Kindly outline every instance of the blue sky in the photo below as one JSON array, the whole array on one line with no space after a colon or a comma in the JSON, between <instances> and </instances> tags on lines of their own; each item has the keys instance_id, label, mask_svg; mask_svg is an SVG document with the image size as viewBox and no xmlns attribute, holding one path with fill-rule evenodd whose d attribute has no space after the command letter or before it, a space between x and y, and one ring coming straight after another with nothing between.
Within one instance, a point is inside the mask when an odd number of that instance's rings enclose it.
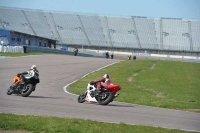
<instances>
[{"instance_id":1,"label":"blue sky","mask_svg":"<svg viewBox=\"0 0 200 133\"><path fill-rule=\"evenodd\" d=\"M142 16L158 18L163 17L173 18L194 19L200 19L200 0L0 0L0 6L9 7L16 7L21 8L36 9L49 10L56 11L75 12L84 13L88 13L104 15L128 16Z\"/></svg>"}]
</instances>

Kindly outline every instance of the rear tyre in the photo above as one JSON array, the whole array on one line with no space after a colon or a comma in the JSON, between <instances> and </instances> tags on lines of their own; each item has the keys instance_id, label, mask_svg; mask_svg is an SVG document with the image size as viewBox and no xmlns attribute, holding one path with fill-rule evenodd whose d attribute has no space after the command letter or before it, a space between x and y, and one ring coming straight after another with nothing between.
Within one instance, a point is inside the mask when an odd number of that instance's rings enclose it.
<instances>
[{"instance_id":1,"label":"rear tyre","mask_svg":"<svg viewBox=\"0 0 200 133\"><path fill-rule=\"evenodd\" d=\"M10 86L7 90L7 95L11 95L13 92L13 88L12 90Z\"/></svg>"},{"instance_id":2,"label":"rear tyre","mask_svg":"<svg viewBox=\"0 0 200 133\"><path fill-rule=\"evenodd\" d=\"M30 95L32 93L33 89L33 85L32 84L28 84L24 87L26 88L23 88L21 93L22 97L26 97Z\"/></svg>"},{"instance_id":3,"label":"rear tyre","mask_svg":"<svg viewBox=\"0 0 200 133\"><path fill-rule=\"evenodd\" d=\"M108 91L109 92L104 92L100 93L99 100L98 98L98 103L101 105L106 105L113 101L114 95L112 93Z\"/></svg>"},{"instance_id":4,"label":"rear tyre","mask_svg":"<svg viewBox=\"0 0 200 133\"><path fill-rule=\"evenodd\" d=\"M79 95L78 100L79 103L81 103L85 102L85 100L87 93L83 92L85 93L81 93L83 94Z\"/></svg>"}]
</instances>

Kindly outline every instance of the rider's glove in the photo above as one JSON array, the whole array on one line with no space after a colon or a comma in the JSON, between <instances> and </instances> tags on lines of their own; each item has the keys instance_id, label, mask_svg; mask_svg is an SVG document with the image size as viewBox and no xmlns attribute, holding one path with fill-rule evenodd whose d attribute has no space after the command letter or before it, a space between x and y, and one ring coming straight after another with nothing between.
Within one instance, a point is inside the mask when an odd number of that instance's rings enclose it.
<instances>
[{"instance_id":1,"label":"rider's glove","mask_svg":"<svg viewBox=\"0 0 200 133\"><path fill-rule=\"evenodd\" d=\"M22 73L18 73L17 76L20 76L21 74Z\"/></svg>"},{"instance_id":2,"label":"rider's glove","mask_svg":"<svg viewBox=\"0 0 200 133\"><path fill-rule=\"evenodd\" d=\"M105 78L104 77L101 81L101 82L105 82Z\"/></svg>"},{"instance_id":3,"label":"rider's glove","mask_svg":"<svg viewBox=\"0 0 200 133\"><path fill-rule=\"evenodd\" d=\"M91 81L90 84L92 85L96 82L93 81Z\"/></svg>"}]
</instances>

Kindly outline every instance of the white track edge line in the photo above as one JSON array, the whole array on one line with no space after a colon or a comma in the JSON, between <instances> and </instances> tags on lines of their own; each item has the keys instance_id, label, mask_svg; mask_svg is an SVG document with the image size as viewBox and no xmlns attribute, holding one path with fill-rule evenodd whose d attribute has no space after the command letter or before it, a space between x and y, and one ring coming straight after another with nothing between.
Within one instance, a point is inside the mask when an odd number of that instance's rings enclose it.
<instances>
[{"instance_id":1,"label":"white track edge line","mask_svg":"<svg viewBox=\"0 0 200 133\"><path fill-rule=\"evenodd\" d=\"M71 93L67 90L68 86L72 84L85 77L90 74L105 68L112 65L120 62L120 61L113 63L100 68L91 72L86 74L82 77L70 83L63 87L64 92L69 94L72 95L79 96L79 95Z\"/></svg>"}]
</instances>

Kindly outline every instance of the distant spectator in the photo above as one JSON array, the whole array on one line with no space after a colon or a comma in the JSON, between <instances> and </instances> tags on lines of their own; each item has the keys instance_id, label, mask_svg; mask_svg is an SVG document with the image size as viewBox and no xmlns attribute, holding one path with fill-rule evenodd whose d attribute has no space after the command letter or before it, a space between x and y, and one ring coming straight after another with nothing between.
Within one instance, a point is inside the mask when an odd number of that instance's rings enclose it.
<instances>
[{"instance_id":1,"label":"distant spectator","mask_svg":"<svg viewBox=\"0 0 200 133\"><path fill-rule=\"evenodd\" d=\"M112 51L111 50L110 55L111 59L115 58L114 57L114 52Z\"/></svg>"},{"instance_id":2,"label":"distant spectator","mask_svg":"<svg viewBox=\"0 0 200 133\"><path fill-rule=\"evenodd\" d=\"M136 56L133 56L133 60L136 60Z\"/></svg>"},{"instance_id":3,"label":"distant spectator","mask_svg":"<svg viewBox=\"0 0 200 133\"><path fill-rule=\"evenodd\" d=\"M106 55L107 60L109 57L109 52L107 50Z\"/></svg>"},{"instance_id":4,"label":"distant spectator","mask_svg":"<svg viewBox=\"0 0 200 133\"><path fill-rule=\"evenodd\" d=\"M112 52L111 57L112 60L114 58L114 54Z\"/></svg>"},{"instance_id":5,"label":"distant spectator","mask_svg":"<svg viewBox=\"0 0 200 133\"><path fill-rule=\"evenodd\" d=\"M131 55L129 55L128 58L128 60L131 60Z\"/></svg>"},{"instance_id":6,"label":"distant spectator","mask_svg":"<svg viewBox=\"0 0 200 133\"><path fill-rule=\"evenodd\" d=\"M104 53L103 51L102 56L105 57L105 52Z\"/></svg>"},{"instance_id":7,"label":"distant spectator","mask_svg":"<svg viewBox=\"0 0 200 133\"><path fill-rule=\"evenodd\" d=\"M76 56L78 52L78 48L76 48L78 47L74 48L74 56Z\"/></svg>"}]
</instances>

